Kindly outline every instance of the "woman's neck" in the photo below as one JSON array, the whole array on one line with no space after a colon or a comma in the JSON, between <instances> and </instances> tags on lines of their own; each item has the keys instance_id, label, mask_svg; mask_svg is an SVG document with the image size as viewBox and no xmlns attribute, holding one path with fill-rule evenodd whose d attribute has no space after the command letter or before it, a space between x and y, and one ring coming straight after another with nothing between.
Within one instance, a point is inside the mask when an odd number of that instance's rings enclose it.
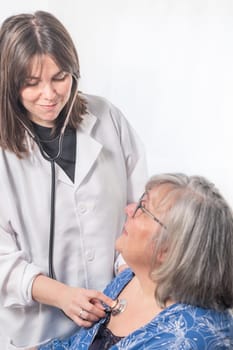
<instances>
[{"instance_id":1,"label":"woman's neck","mask_svg":"<svg viewBox=\"0 0 233 350\"><path fill-rule=\"evenodd\" d=\"M149 275L141 274L136 274L132 279L126 286L119 295L119 300L124 299L127 304L123 312L118 314L115 316L112 315L109 322L107 326L112 332L114 334L118 336L125 336L149 322L159 313L162 311L162 308L157 304L154 293L155 289L155 285L153 281L149 278Z\"/></svg>"},{"instance_id":2,"label":"woman's neck","mask_svg":"<svg viewBox=\"0 0 233 350\"><path fill-rule=\"evenodd\" d=\"M158 305L158 303L155 296L156 284L151 278L150 275L150 271L144 272L146 271L136 271L134 279L135 286L134 289L141 301L142 302L147 303L151 302L151 304L155 304L156 305L161 309ZM176 302L172 300L168 300L165 307L167 307L175 303Z\"/></svg>"},{"instance_id":3,"label":"woman's neck","mask_svg":"<svg viewBox=\"0 0 233 350\"><path fill-rule=\"evenodd\" d=\"M158 315L163 309L158 303L155 297L156 284L152 280L150 277L150 271L141 268L139 269L134 269L134 276L131 281L127 284L121 292L118 297L119 300L123 299L126 303L126 307L123 308L123 312L116 314L116 316L111 316L110 320L107 326L112 332L114 334L118 336L126 336L132 332L148 323ZM169 301L166 305L167 307L175 303L173 301Z\"/></svg>"},{"instance_id":4,"label":"woman's neck","mask_svg":"<svg viewBox=\"0 0 233 350\"><path fill-rule=\"evenodd\" d=\"M148 277L150 276L144 276L141 278L137 275L136 274L132 281L132 288L133 286L135 296L142 302L147 303L147 302L156 303L155 296L155 290L156 286L154 282Z\"/></svg>"}]
</instances>

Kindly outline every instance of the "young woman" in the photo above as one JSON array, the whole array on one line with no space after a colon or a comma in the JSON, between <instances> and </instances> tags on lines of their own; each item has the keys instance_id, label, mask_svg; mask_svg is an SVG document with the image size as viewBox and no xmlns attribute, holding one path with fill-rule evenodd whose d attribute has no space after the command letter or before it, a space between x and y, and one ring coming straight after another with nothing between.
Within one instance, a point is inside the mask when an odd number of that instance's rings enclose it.
<instances>
[{"instance_id":1,"label":"young woman","mask_svg":"<svg viewBox=\"0 0 233 350\"><path fill-rule=\"evenodd\" d=\"M1 267L0 282L0 336L4 342L0 349L28 349L50 340L54 337L64 338L70 335L80 326L88 327L106 314L100 301L112 305L112 300L99 292L113 277L114 268L121 263L116 257L114 245L124 223L123 209L128 202L134 200L142 189L146 176L145 160L140 140L119 110L104 98L78 93L79 65L78 56L70 35L57 18L47 12L39 11L33 14L19 14L6 19L0 29L0 160L0 263Z\"/></svg>"}]
</instances>

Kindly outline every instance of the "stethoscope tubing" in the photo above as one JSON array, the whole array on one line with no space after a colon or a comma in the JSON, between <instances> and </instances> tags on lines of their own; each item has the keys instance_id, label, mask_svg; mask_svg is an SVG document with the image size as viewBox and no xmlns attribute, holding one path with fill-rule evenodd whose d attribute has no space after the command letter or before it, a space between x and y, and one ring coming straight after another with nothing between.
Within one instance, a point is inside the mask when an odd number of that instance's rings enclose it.
<instances>
[{"instance_id":1,"label":"stethoscope tubing","mask_svg":"<svg viewBox=\"0 0 233 350\"><path fill-rule=\"evenodd\" d=\"M51 166L51 190L50 211L50 226L49 243L49 247L48 268L48 274L52 279L56 279L55 272L54 273L53 255L54 251L55 221L55 213L56 193L56 188L55 183L56 179L55 168L55 160L51 160L50 162Z\"/></svg>"},{"instance_id":2,"label":"stethoscope tubing","mask_svg":"<svg viewBox=\"0 0 233 350\"><path fill-rule=\"evenodd\" d=\"M56 176L55 161L60 158L62 153L63 145L64 134L66 129L73 106L77 96L77 90L74 94L73 98L63 125L59 137L57 154L53 157L50 157L44 150L38 137L32 133L32 132L25 124L22 120L19 120L32 139L35 141L39 148L41 154L44 159L50 162L51 166L51 183L50 216L49 242L48 268L48 276L53 279L56 279L54 268L54 249L55 227L55 214L56 192ZM72 76L78 87L78 78L73 74Z\"/></svg>"}]
</instances>

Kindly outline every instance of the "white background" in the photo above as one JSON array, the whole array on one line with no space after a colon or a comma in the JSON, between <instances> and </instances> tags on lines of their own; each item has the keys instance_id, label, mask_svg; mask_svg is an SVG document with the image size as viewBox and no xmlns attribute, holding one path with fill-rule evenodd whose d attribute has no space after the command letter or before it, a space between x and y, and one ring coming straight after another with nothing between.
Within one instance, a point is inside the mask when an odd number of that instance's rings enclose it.
<instances>
[{"instance_id":1,"label":"white background","mask_svg":"<svg viewBox=\"0 0 233 350\"><path fill-rule=\"evenodd\" d=\"M36 0L9 0L1 5L0 22L7 16L21 12L29 12L40 9L50 11L59 18L71 33L78 50L81 68L80 88L85 92L105 96L120 108L139 134L145 144L150 174L171 171L184 172L188 174L202 174L214 182L233 206L233 171L232 152L233 146L232 129L233 99L233 0L82 0L50 1Z\"/></svg>"}]
</instances>

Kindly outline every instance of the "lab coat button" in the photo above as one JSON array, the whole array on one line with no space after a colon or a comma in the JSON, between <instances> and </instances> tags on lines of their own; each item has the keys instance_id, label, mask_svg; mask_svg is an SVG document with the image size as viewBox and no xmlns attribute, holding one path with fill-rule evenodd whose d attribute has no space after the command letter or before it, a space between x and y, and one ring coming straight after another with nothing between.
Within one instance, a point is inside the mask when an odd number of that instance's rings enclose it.
<instances>
[{"instance_id":1,"label":"lab coat button","mask_svg":"<svg viewBox=\"0 0 233 350\"><path fill-rule=\"evenodd\" d=\"M93 261L94 259L95 253L94 255L94 250L89 250L87 251L86 252L86 257L88 261Z\"/></svg>"},{"instance_id":2,"label":"lab coat button","mask_svg":"<svg viewBox=\"0 0 233 350\"><path fill-rule=\"evenodd\" d=\"M80 214L84 214L85 213L87 209L85 205L83 204L79 204L78 209L78 210Z\"/></svg>"}]
</instances>

